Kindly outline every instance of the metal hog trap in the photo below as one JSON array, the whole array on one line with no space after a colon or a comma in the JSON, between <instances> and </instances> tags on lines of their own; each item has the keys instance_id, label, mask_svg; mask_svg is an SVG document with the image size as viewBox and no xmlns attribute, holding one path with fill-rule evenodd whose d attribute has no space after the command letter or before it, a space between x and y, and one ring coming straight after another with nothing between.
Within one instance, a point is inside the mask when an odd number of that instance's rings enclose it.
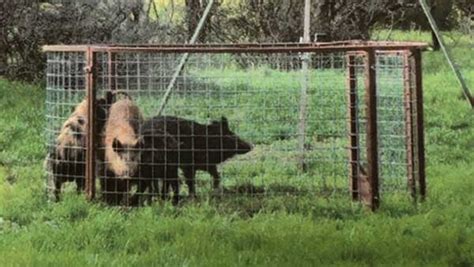
<instances>
[{"instance_id":1,"label":"metal hog trap","mask_svg":"<svg viewBox=\"0 0 474 267\"><path fill-rule=\"evenodd\" d=\"M88 104L83 131L75 136L85 139L83 145L78 145L85 157L47 159L58 166L63 162L72 161L60 171L63 181L81 181L89 199L114 193L132 195L148 201L167 193L162 190L167 176L145 173L143 165L159 165L167 170L174 165L178 170L179 192L170 194L189 195L191 186L184 177L190 169L195 172L195 190L198 197L209 196L215 193L232 195L236 194L272 196L286 194L332 195L337 194L350 195L353 200L360 200L375 209L385 193L407 191L414 197L426 195L424 146L421 50L427 45L423 43L348 41L344 42L316 43L159 45L44 46L47 57L47 142L49 151L57 150L58 137L73 110L84 100ZM122 189L119 185L105 188L103 179L122 179L107 174L103 126L109 119L108 111L114 102L106 99L111 92L120 93L132 100L143 115L143 125L148 120L165 116L183 119L191 125L202 125L187 132L178 127L175 132L160 128L160 137L153 136L153 143L170 138L179 139L176 146L154 151L142 130L136 132L144 137L142 144L135 147L137 168L126 178L137 181ZM232 135L252 146L244 153L237 153L237 144L231 152L221 137ZM220 183L216 188L213 170L198 168L199 164L216 165ZM47 169L51 181L57 181L58 169ZM167 150L176 153L173 163L164 155ZM151 150L153 160L144 163L143 156ZM210 159L214 155L222 155L217 164ZM212 136L220 138L216 145L211 147ZM220 130L213 131L212 125L221 122ZM192 143L186 150L182 147L187 141ZM149 184L147 188L141 188L141 181ZM118 204L127 204L127 198L123 198ZM184 161L185 153L192 156ZM159 163L153 161L161 156Z\"/></svg>"}]
</instances>

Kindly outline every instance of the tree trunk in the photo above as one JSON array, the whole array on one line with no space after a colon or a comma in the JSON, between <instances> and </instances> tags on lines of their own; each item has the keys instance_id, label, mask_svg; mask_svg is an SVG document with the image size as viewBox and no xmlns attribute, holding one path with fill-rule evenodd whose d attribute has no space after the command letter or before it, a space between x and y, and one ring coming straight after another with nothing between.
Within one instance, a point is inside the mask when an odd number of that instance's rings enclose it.
<instances>
[{"instance_id":1,"label":"tree trunk","mask_svg":"<svg viewBox=\"0 0 474 267\"><path fill-rule=\"evenodd\" d=\"M7 25L10 20L11 20L11 16L5 11L10 10L8 6L9 2L4 2L2 1L0 5L0 60L0 76L2 76L6 74L6 72L8 64L8 58L7 51L8 53L7 38L8 34L7 30L8 26Z\"/></svg>"},{"instance_id":2,"label":"tree trunk","mask_svg":"<svg viewBox=\"0 0 474 267\"><path fill-rule=\"evenodd\" d=\"M328 31L328 22L327 24L328 18L328 11L330 14L330 10L329 8L331 5L328 0L317 0L313 5L314 14L312 19L313 23L312 22L313 32L314 34L323 35L327 37L327 39L330 39L330 34ZM321 41L321 38L318 38L318 41Z\"/></svg>"},{"instance_id":3,"label":"tree trunk","mask_svg":"<svg viewBox=\"0 0 474 267\"><path fill-rule=\"evenodd\" d=\"M8 64L8 58L6 48L3 44L0 44L0 76L2 76L6 74L6 72Z\"/></svg>"}]
</instances>

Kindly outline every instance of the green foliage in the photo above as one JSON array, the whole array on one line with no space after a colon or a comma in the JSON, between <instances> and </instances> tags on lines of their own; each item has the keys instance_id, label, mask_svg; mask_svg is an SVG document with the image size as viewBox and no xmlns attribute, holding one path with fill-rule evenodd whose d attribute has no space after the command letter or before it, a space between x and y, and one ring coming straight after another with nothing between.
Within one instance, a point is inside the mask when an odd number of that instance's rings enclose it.
<instances>
[{"instance_id":1,"label":"green foliage","mask_svg":"<svg viewBox=\"0 0 474 267\"><path fill-rule=\"evenodd\" d=\"M284 165L292 153L264 154L266 146L286 147L294 145L292 140L262 140L251 156L255 164L250 165L232 161L225 165L225 174L243 181L256 180L275 192L293 189L299 196L281 195L258 197L229 197L225 199L208 199L175 207L160 202L144 208L129 210L107 207L99 203L89 203L81 196L68 191L61 202L51 204L45 197L42 163L45 153L43 134L44 112L44 91L39 87L0 80L0 126L0 265L9 266L65 265L134 266L160 265L219 266L238 265L269 266L294 265L335 265L358 266L376 265L441 266L470 266L474 264L474 200L473 196L474 186L474 130L472 111L458 93L459 89L455 79L438 52L425 52L424 57L424 94L425 98L428 194L425 202L411 203L405 194L395 193L384 194L383 205L379 211L372 213L355 203L350 202L347 195L323 191L312 191L320 186L304 184L307 180L293 168ZM397 38L427 40L430 34L405 33L395 32ZM458 55L468 55L471 48L466 44L453 51ZM235 120L252 119L251 114L233 114ZM257 88L266 88L264 80L249 81ZM473 66L469 65L465 75L474 80ZM279 179L289 181L290 188L282 188ZM272 130L276 133L286 129L279 126ZM249 130L243 123L239 131ZM225 186L235 185L230 178ZM287 121L278 115L275 120ZM465 64L473 64L464 59L460 59ZM292 83L290 78L281 83ZM198 105L207 105L204 100ZM203 121L208 114L202 114Z\"/></svg>"},{"instance_id":2,"label":"green foliage","mask_svg":"<svg viewBox=\"0 0 474 267\"><path fill-rule=\"evenodd\" d=\"M32 161L36 161L44 156L43 144L44 118L44 100L45 95L42 89L37 87L20 83L11 83L4 80L0 80L0 105L2 108L0 119L0 124L2 128L0 132L0 163L10 164L29 163Z\"/></svg>"}]
</instances>

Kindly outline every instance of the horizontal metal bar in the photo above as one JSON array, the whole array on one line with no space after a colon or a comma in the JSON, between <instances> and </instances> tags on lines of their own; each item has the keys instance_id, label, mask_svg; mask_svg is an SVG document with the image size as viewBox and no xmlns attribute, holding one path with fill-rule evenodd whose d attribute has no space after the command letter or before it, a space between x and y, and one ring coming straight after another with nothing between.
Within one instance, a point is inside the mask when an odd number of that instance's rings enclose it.
<instances>
[{"instance_id":1,"label":"horizontal metal bar","mask_svg":"<svg viewBox=\"0 0 474 267\"><path fill-rule=\"evenodd\" d=\"M367 49L374 49L378 51L399 51L415 49L422 49L428 47L427 43L417 42L386 42L364 41L343 41L339 42L311 43L264 43L260 44L254 43L230 44L166 44L144 45L123 45L119 44L115 45L50 45L42 47L44 52L85 52L89 48L96 52L152 52L175 53L265 53L288 52L332 52L355 51Z\"/></svg>"},{"instance_id":2,"label":"horizontal metal bar","mask_svg":"<svg viewBox=\"0 0 474 267\"><path fill-rule=\"evenodd\" d=\"M87 52L87 51L90 46L82 45L46 45L42 47L42 51L45 52Z\"/></svg>"}]
</instances>

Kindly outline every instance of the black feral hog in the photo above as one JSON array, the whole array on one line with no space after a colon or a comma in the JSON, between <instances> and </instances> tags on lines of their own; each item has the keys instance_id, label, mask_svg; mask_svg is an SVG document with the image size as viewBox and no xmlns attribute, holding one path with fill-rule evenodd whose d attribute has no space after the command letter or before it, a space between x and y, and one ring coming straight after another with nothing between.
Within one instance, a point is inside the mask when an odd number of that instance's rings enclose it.
<instances>
[{"instance_id":1,"label":"black feral hog","mask_svg":"<svg viewBox=\"0 0 474 267\"><path fill-rule=\"evenodd\" d=\"M207 171L214 179L213 185L214 189L219 188L220 182L220 177L217 169L217 165L238 154L244 154L252 150L252 145L240 138L230 130L227 119L223 116L220 121L214 121L208 125L201 124L187 119L169 116L159 116L151 119L148 123L160 128L172 135L176 140L178 144L178 148L176 151L176 163L182 170L188 186L190 195L195 197L195 174L197 170Z\"/></svg>"},{"instance_id":2,"label":"black feral hog","mask_svg":"<svg viewBox=\"0 0 474 267\"><path fill-rule=\"evenodd\" d=\"M178 172L176 153L178 145L175 139L161 128L159 124L155 125L148 120L143 122L140 110L130 99L116 101L110 108L109 115L105 127L104 136L106 171L106 176L101 178L102 196L109 205L121 205L136 206L142 204L144 199L151 200L151 193L153 193L153 180L163 179L162 198L166 198L170 185L174 192L173 202L177 203L179 199ZM137 186L135 194L131 195L132 186ZM148 195L143 194L148 189Z\"/></svg>"},{"instance_id":3,"label":"black feral hog","mask_svg":"<svg viewBox=\"0 0 474 267\"><path fill-rule=\"evenodd\" d=\"M138 149L141 151L140 158L137 169L133 176L126 179L117 179L113 173L108 170L107 175L108 179L103 179L103 186L105 191L108 191L106 201L109 205L125 204L129 206L137 206L143 204L144 200L151 200L151 194L157 191L158 186L153 184L154 181L162 180L163 184L161 192L161 196L164 200L168 195L170 187L173 192L173 203L176 204L179 200L179 184L178 177L177 154L178 143L172 136L161 129L159 125L154 125L148 120L143 125L140 131L142 135L143 142ZM131 191L131 187L137 185L136 191L133 196L127 198L127 203L123 203L124 199L122 195L127 194ZM144 194L147 189L149 190L148 195Z\"/></svg>"},{"instance_id":4,"label":"black feral hog","mask_svg":"<svg viewBox=\"0 0 474 267\"><path fill-rule=\"evenodd\" d=\"M165 125L162 123L154 123L154 119L150 119L145 121L141 129L141 133L143 137L143 144L138 176L139 177L137 193L142 193L148 188L150 192L158 192L158 179L162 180L161 196L163 199L169 196L169 190L173 190L173 203L176 204L179 200L179 190L178 167L176 163L178 160L178 143L174 136L164 130Z\"/></svg>"}]
</instances>

